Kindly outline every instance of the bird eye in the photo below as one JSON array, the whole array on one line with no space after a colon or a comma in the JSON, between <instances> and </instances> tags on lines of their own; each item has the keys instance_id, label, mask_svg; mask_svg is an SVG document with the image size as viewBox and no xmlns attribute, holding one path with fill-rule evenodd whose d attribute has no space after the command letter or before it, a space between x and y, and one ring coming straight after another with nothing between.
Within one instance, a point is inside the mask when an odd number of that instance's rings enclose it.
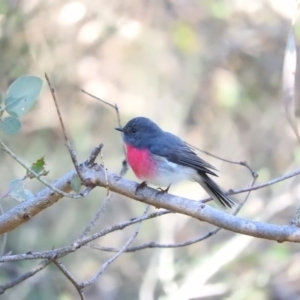
<instances>
[{"instance_id":1,"label":"bird eye","mask_svg":"<svg viewBox=\"0 0 300 300\"><path fill-rule=\"evenodd\" d=\"M136 129L135 128L131 128L131 132L134 133L136 133Z\"/></svg>"}]
</instances>

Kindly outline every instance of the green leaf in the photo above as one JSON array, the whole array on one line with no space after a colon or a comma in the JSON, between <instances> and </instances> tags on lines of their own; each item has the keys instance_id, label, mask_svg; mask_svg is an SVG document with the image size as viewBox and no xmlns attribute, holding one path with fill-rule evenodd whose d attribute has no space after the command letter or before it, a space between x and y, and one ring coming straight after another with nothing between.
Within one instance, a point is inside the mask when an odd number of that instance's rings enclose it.
<instances>
[{"instance_id":1,"label":"green leaf","mask_svg":"<svg viewBox=\"0 0 300 300\"><path fill-rule=\"evenodd\" d=\"M10 115L15 116L22 116L26 114L35 102L41 90L43 82L39 77L33 76L22 76L17 79L9 86L5 100L6 110Z\"/></svg>"},{"instance_id":2,"label":"green leaf","mask_svg":"<svg viewBox=\"0 0 300 300\"><path fill-rule=\"evenodd\" d=\"M71 185L72 190L76 192L77 193L79 193L81 185L81 181L78 175L76 174L75 173L72 177L70 185Z\"/></svg>"},{"instance_id":3,"label":"green leaf","mask_svg":"<svg viewBox=\"0 0 300 300\"><path fill-rule=\"evenodd\" d=\"M45 157L43 156L31 165L31 170L38 174L39 175L44 176L48 175L49 171L48 172L45 168L46 163L45 162ZM31 179L35 178L28 170L27 172L27 176Z\"/></svg>"},{"instance_id":4,"label":"green leaf","mask_svg":"<svg viewBox=\"0 0 300 300\"><path fill-rule=\"evenodd\" d=\"M4 118L0 120L0 130L7 134L15 134L19 132L21 128L21 123L19 119L14 117L9 116L9 117Z\"/></svg>"},{"instance_id":5,"label":"green leaf","mask_svg":"<svg viewBox=\"0 0 300 300\"><path fill-rule=\"evenodd\" d=\"M19 179L14 179L16 180L12 180L9 185L9 191L10 189L9 195L14 199L18 201L24 201L33 196L33 194L28 190L24 189L24 183L23 181Z\"/></svg>"},{"instance_id":6,"label":"green leaf","mask_svg":"<svg viewBox=\"0 0 300 300\"><path fill-rule=\"evenodd\" d=\"M0 106L2 102L3 101L3 97L1 91L0 92Z\"/></svg>"}]
</instances>

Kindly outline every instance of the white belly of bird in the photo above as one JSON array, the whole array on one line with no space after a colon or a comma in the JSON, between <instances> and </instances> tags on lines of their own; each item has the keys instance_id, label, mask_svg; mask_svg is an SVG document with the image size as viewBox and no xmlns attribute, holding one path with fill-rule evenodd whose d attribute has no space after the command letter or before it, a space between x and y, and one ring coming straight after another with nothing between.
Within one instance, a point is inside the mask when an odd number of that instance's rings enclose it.
<instances>
[{"instance_id":1,"label":"white belly of bird","mask_svg":"<svg viewBox=\"0 0 300 300\"><path fill-rule=\"evenodd\" d=\"M192 169L192 168L179 165L171 162L164 158L160 158L160 160L164 160L164 162L159 164L158 171L155 177L145 179L147 182L160 187L166 187L170 185L175 184L181 181L186 180L195 180L195 177L198 177L196 170Z\"/></svg>"}]
</instances>

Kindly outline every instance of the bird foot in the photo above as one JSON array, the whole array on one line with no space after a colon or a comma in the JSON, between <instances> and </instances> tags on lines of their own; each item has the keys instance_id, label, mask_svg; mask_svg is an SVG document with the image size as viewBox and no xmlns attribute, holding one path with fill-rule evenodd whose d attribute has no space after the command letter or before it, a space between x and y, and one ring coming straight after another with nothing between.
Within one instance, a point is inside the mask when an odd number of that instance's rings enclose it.
<instances>
[{"instance_id":1,"label":"bird foot","mask_svg":"<svg viewBox=\"0 0 300 300\"><path fill-rule=\"evenodd\" d=\"M138 191L138 190L142 189L147 186L147 182L145 181L141 182L141 183L137 185L135 192L136 195Z\"/></svg>"},{"instance_id":2,"label":"bird foot","mask_svg":"<svg viewBox=\"0 0 300 300\"><path fill-rule=\"evenodd\" d=\"M160 194L168 193L170 186L170 185L165 189L164 189L160 187L157 188L158 191L155 195L155 197Z\"/></svg>"}]
</instances>

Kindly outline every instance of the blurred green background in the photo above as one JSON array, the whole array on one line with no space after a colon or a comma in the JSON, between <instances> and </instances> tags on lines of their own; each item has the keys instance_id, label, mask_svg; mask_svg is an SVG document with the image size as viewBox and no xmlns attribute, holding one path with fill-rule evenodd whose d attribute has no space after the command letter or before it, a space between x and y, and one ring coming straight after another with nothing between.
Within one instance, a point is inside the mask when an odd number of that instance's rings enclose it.
<instances>
[{"instance_id":1,"label":"blurred green background","mask_svg":"<svg viewBox=\"0 0 300 300\"><path fill-rule=\"evenodd\" d=\"M246 161L259 173L258 184L298 168L300 151L293 133L286 120L281 99L281 72L285 46L295 1L266 0L262 1L220 0L183 1L175 0L148 1L144 0L77 1L55 0L1 0L0 5L0 89L4 94L11 81L22 75L29 74L42 77L46 71L54 85L68 133L80 161L84 160L96 144L104 143L103 154L106 166L111 172L119 172L124 157L120 136L114 129L117 123L115 111L80 92L81 88L119 107L123 124L133 117L146 115L166 130L177 134L193 145L230 160ZM297 244L267 241L222 231L205 241L187 247L175 249L151 249L123 255L109 267L97 283L86 290L87 299L139 299L143 300L196 299L300 299L300 271L299 248ZM63 199L9 234L5 252L19 253L47 250L72 243L82 232L104 200L105 190L97 188L86 199ZM45 84L43 91L36 106L22 119L24 126L21 135L0 137L28 164L46 154L48 181L57 179L73 167L65 146L52 98ZM246 218L280 224L289 224L300 201L297 177L270 187L253 192L240 215ZM19 299L67 300L78 298L74 288L55 266L50 266L35 276L1 295L0 299L10 300ZM179 215L168 215L144 223L134 245L152 241L164 243L178 243L206 234L213 226ZM61 260L78 280L88 280L112 254L84 248ZM116 194L94 230L100 230L106 227L142 214L146 206ZM201 155L220 170L219 184L226 189L250 186L251 176L245 168ZM4 152L0 152L0 195L6 191L11 179L24 177L25 171ZM0 284L7 282L36 266L37 260L3 264L0 269ZM196 183L182 183L171 188L171 193L199 200L207 195ZM133 227L97 240L98 245L121 247L133 232ZM42 189L42 185L33 180L26 182L26 186L34 193ZM19 203L6 197L1 203L5 211ZM296 24L296 41L299 40L300 27ZM125 177L136 180L130 170ZM236 197L243 200L243 194Z\"/></svg>"}]
</instances>

